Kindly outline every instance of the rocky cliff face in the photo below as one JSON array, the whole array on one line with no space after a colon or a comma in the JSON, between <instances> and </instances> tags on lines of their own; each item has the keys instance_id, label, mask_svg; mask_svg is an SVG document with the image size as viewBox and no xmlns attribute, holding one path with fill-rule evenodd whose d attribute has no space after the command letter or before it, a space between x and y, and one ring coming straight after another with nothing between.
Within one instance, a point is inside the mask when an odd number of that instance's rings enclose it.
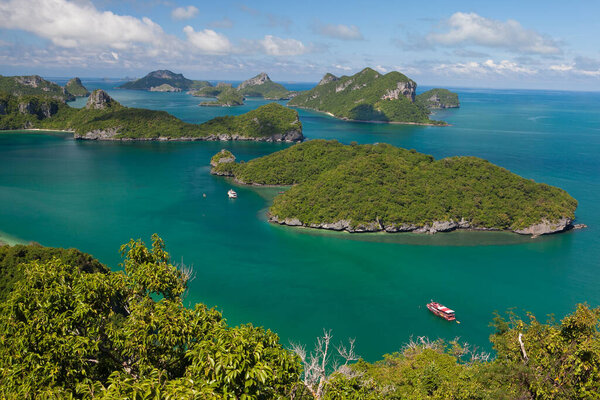
<instances>
[{"instance_id":1,"label":"rocky cliff face","mask_svg":"<svg viewBox=\"0 0 600 400\"><path fill-rule=\"evenodd\" d=\"M177 88L172 86L168 84L161 84L163 85L152 87L151 86L150 91L155 92L181 92L182 90L181 88Z\"/></svg>"},{"instance_id":2,"label":"rocky cliff face","mask_svg":"<svg viewBox=\"0 0 600 400\"><path fill-rule=\"evenodd\" d=\"M96 89L90 96L86 104L86 109L104 109L110 107L112 102L114 101L106 92L100 89Z\"/></svg>"},{"instance_id":3,"label":"rocky cliff face","mask_svg":"<svg viewBox=\"0 0 600 400\"><path fill-rule=\"evenodd\" d=\"M398 82L396 89L389 89L382 97L383 100L390 99L398 99L402 96L405 97L412 102L414 102L416 93L416 83L412 81L406 82Z\"/></svg>"},{"instance_id":4,"label":"rocky cliff face","mask_svg":"<svg viewBox=\"0 0 600 400\"><path fill-rule=\"evenodd\" d=\"M272 80L269 77L265 72L262 72L256 76L241 83L237 88L239 90L246 88L244 87L261 85Z\"/></svg>"},{"instance_id":5,"label":"rocky cliff face","mask_svg":"<svg viewBox=\"0 0 600 400\"><path fill-rule=\"evenodd\" d=\"M54 101L50 101L39 104L33 101L25 101L18 104L19 113L23 114L32 115L36 115L40 119L48 118L56 114L59 108L57 103Z\"/></svg>"},{"instance_id":6,"label":"rocky cliff face","mask_svg":"<svg viewBox=\"0 0 600 400\"><path fill-rule=\"evenodd\" d=\"M34 75L30 76L18 76L14 77L15 81L19 84L36 88L40 87L45 80L44 79L37 75Z\"/></svg>"}]
</instances>

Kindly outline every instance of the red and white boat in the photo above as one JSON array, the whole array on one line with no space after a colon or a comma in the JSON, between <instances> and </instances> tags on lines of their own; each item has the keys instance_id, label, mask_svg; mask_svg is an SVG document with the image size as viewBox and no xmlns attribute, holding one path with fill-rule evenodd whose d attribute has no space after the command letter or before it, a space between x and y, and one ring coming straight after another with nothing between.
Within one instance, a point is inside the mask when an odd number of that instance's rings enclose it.
<instances>
[{"instance_id":1,"label":"red and white boat","mask_svg":"<svg viewBox=\"0 0 600 400\"><path fill-rule=\"evenodd\" d=\"M455 319L455 311L448 308L444 306L439 303L432 301L431 302L427 304L427 308L433 313L436 315L449 321L454 321Z\"/></svg>"}]
</instances>

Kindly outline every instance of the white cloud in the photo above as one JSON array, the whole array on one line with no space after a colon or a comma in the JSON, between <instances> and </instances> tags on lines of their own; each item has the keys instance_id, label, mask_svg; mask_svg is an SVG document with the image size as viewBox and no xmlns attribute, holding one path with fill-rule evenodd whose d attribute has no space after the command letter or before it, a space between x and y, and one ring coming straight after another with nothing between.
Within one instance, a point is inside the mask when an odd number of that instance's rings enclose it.
<instances>
[{"instance_id":1,"label":"white cloud","mask_svg":"<svg viewBox=\"0 0 600 400\"><path fill-rule=\"evenodd\" d=\"M373 68L384 74L388 72L389 72L389 68L379 65L378 65Z\"/></svg>"},{"instance_id":2,"label":"white cloud","mask_svg":"<svg viewBox=\"0 0 600 400\"><path fill-rule=\"evenodd\" d=\"M320 35L342 40L362 40L363 36L360 30L356 25L330 24L322 24L318 23L313 26L313 31Z\"/></svg>"},{"instance_id":3,"label":"white cloud","mask_svg":"<svg viewBox=\"0 0 600 400\"><path fill-rule=\"evenodd\" d=\"M556 42L552 39L534 31L523 27L520 23L514 20L501 21L485 18L475 13L467 13L457 12L444 22L447 31L439 33L430 33L426 38L429 43L434 44L454 46L458 45L471 44L487 47L500 48L520 53L549 54L557 54L561 52Z\"/></svg>"},{"instance_id":4,"label":"white cloud","mask_svg":"<svg viewBox=\"0 0 600 400\"><path fill-rule=\"evenodd\" d=\"M222 54L227 54L232 51L232 47L231 43L227 37L210 29L205 29L201 31L196 31L189 25L184 27L183 31L185 32L188 42L205 54L213 54L217 55Z\"/></svg>"},{"instance_id":5,"label":"white cloud","mask_svg":"<svg viewBox=\"0 0 600 400\"><path fill-rule=\"evenodd\" d=\"M291 38L285 39L273 36L274 35L266 35L263 39L258 41L258 43L264 53L274 56L292 56L304 54L310 50L301 41Z\"/></svg>"},{"instance_id":6,"label":"white cloud","mask_svg":"<svg viewBox=\"0 0 600 400\"><path fill-rule=\"evenodd\" d=\"M571 71L574 69L574 65L570 64L571 65L565 64L560 64L558 65L552 65L548 68L552 71L563 72Z\"/></svg>"},{"instance_id":7,"label":"white cloud","mask_svg":"<svg viewBox=\"0 0 600 400\"><path fill-rule=\"evenodd\" d=\"M192 5L190 5L186 7L178 7L174 9L173 10L171 14L172 18L179 20L191 19L197 15L199 11L198 8Z\"/></svg>"},{"instance_id":8,"label":"white cloud","mask_svg":"<svg viewBox=\"0 0 600 400\"><path fill-rule=\"evenodd\" d=\"M161 27L150 19L145 17L141 19L130 16L117 15L109 11L99 11L91 3L77 2L70 2L66 0L9 0L0 2L0 28L9 29L18 29L30 32L49 40L54 44L61 47L74 48L82 46L105 47L116 49L126 49L135 44L153 45L162 41L165 34Z\"/></svg>"},{"instance_id":9,"label":"white cloud","mask_svg":"<svg viewBox=\"0 0 600 400\"><path fill-rule=\"evenodd\" d=\"M480 63L474 61L463 63L445 64L441 64L433 68L433 71L447 74L466 75L484 75L495 74L499 75L518 74L532 75L537 73L538 71L532 68L524 66L508 60L504 60L497 62L490 59Z\"/></svg>"},{"instance_id":10,"label":"white cloud","mask_svg":"<svg viewBox=\"0 0 600 400\"><path fill-rule=\"evenodd\" d=\"M333 66L334 68L345 71L351 71L352 69L351 67L344 65L337 64Z\"/></svg>"}]
</instances>

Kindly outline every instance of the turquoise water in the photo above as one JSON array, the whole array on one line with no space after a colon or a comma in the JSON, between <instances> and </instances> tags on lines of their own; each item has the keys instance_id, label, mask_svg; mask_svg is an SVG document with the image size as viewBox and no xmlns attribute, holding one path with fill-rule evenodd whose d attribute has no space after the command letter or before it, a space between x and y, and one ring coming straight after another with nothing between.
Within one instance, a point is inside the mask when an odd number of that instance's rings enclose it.
<instances>
[{"instance_id":1,"label":"turquoise water","mask_svg":"<svg viewBox=\"0 0 600 400\"><path fill-rule=\"evenodd\" d=\"M444 128L342 122L315 112L300 111L306 137L365 143L386 142L442 157L454 155L478 155L528 178L565 188L578 200L577 221L590 225L589 229L535 239L502 233L459 232L429 236L410 234L386 235L382 234L356 235L282 227L266 223L265 211L277 189L237 187L239 199L227 200L226 191L234 186L229 180L209 175L208 159L224 146L245 160L285 148L287 144L198 142L194 143L120 143L75 141L65 134L0 133L0 231L22 240L39 242L47 246L78 247L116 268L120 260L118 247L132 237L148 239L156 231L164 238L175 261L193 266L196 275L186 300L219 307L232 325L248 322L268 327L280 334L283 343L293 340L310 344L323 328L331 328L336 338L356 337L359 354L372 361L397 349L413 335L462 339L489 349L488 338L493 311L514 307L534 312L541 318L550 313L562 318L578 301L600 306L600 252L598 199L600 195L600 94L592 93L458 89L463 108L439 112L435 117L454 124ZM202 122L215 115L239 114L266 102L253 98L240 108L198 108L199 99L180 93L153 93L110 89L117 84L84 80L89 88L102 87L125 105L166 110L189 122ZM456 309L461 324L448 323L430 314L423 305L432 298Z\"/></svg>"}]
</instances>

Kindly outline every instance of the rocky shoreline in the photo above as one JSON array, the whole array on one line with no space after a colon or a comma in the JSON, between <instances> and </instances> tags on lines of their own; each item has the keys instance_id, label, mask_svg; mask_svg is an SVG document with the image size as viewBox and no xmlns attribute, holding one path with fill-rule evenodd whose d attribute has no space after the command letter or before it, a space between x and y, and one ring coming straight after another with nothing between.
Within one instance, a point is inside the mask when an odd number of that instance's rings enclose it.
<instances>
[{"instance_id":1,"label":"rocky shoreline","mask_svg":"<svg viewBox=\"0 0 600 400\"><path fill-rule=\"evenodd\" d=\"M161 141L159 142L174 141L182 142L189 141L246 141L269 142L299 142L303 140L303 136L301 132L297 131L291 131L283 134L279 133L268 137L249 137L238 134L212 134L207 136L197 137L166 137L144 138L121 138L115 137L119 133L113 130L94 130L83 135L74 133L74 139L79 140L119 141L123 142L138 141Z\"/></svg>"},{"instance_id":2,"label":"rocky shoreline","mask_svg":"<svg viewBox=\"0 0 600 400\"><path fill-rule=\"evenodd\" d=\"M435 221L431 224L420 226L413 224L406 224L398 225L394 224L386 225L378 221L352 226L350 220L342 220L331 223L308 224L302 223L298 218L286 218L284 219L268 214L268 221L282 225L339 231L345 231L351 233L361 233L376 232L397 233L404 232L434 234L440 232L449 232L457 230L484 231L506 231L524 235L530 235L534 238L539 236L563 232L574 229L588 228L583 224L573 224L573 220L566 218L562 218L558 221L552 222L545 220L541 222L522 229L515 229L517 230L484 227L473 225L468 221L462 219L458 222L452 220L448 221Z\"/></svg>"}]
</instances>

